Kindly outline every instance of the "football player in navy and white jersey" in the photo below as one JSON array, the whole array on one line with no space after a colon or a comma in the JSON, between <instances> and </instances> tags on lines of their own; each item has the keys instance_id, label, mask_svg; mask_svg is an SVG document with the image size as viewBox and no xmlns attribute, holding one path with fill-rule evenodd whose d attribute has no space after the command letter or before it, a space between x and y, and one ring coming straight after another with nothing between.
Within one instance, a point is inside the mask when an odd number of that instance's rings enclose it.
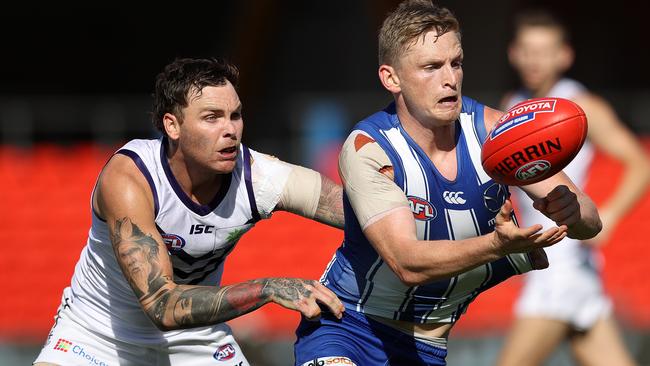
<instances>
[{"instance_id":1,"label":"football player in navy and white jersey","mask_svg":"<svg viewBox=\"0 0 650 366\"><path fill-rule=\"evenodd\" d=\"M625 170L615 190L599 209L604 228L598 236L588 241L567 238L560 244L548 249L548 257L552 265L548 270L533 272L525 276L525 284L515 306L516 320L506 341L498 362L501 366L516 365L542 365L563 340L568 340L572 353L580 365L633 365L634 361L625 346L612 316L612 301L605 293L600 275L599 253L592 247L607 240L616 226L642 196L650 183L650 162L640 143L619 119L609 103L589 91L580 82L563 76L573 63L574 52L569 42L568 30L554 14L542 9L529 9L516 15L514 22L514 36L509 49L510 62L519 75L523 86L518 90L509 93L504 97L503 109L530 98L550 96L573 100L583 108L589 120L588 138L577 156L564 170L577 186L584 187L596 147L620 162ZM546 226L553 224L531 206L529 199L518 189L513 192L518 200L521 224L540 223Z\"/></svg>"},{"instance_id":2,"label":"football player in navy and white jersey","mask_svg":"<svg viewBox=\"0 0 650 366\"><path fill-rule=\"evenodd\" d=\"M242 105L236 90L238 69L218 59L178 59L170 64L157 77L154 98L153 121L164 137L150 140L132 140L115 153L99 175L91 200L92 223L86 245L76 266L70 287L66 288L53 328L35 363L39 365L249 365L225 321L252 311L270 302L298 311L307 318L319 317L322 308L340 318L344 308L333 292L314 280L291 278L266 278L220 287L224 261L242 235L261 219L268 218L274 210L286 210L338 227L343 225L342 188L314 171L284 162L251 149L241 143L243 126Z\"/></svg>"},{"instance_id":3,"label":"football player in navy and white jersey","mask_svg":"<svg viewBox=\"0 0 650 366\"><path fill-rule=\"evenodd\" d=\"M463 53L458 21L449 10L436 6L428 0L406 0L386 18L379 33L379 77L382 84L394 97L394 103L357 124L345 142L339 157L340 174L344 183L345 239L327 267L321 282L336 293L347 308L342 319L326 314L317 322L302 321L298 328L295 349L296 365L445 365L447 335L472 301L483 291L512 276L548 265L542 248L555 244L566 236L583 239L591 238L599 232L601 224L594 203L562 173L525 188L539 210L558 225L543 231L539 224L521 228L515 224L507 187L495 183L483 170L480 159L481 143L502 113L461 94Z\"/></svg>"}]
</instances>

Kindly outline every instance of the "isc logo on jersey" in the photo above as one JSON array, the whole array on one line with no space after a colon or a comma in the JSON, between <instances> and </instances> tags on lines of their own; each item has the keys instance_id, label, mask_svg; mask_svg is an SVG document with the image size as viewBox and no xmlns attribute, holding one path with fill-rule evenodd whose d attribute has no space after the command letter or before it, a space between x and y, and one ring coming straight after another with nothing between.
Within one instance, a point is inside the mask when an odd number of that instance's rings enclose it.
<instances>
[{"instance_id":1,"label":"isc logo on jersey","mask_svg":"<svg viewBox=\"0 0 650 366\"><path fill-rule=\"evenodd\" d=\"M431 203L424 199L419 197L413 196L407 196L410 208L416 220L425 221L433 220L437 215L437 211Z\"/></svg>"},{"instance_id":2,"label":"isc logo on jersey","mask_svg":"<svg viewBox=\"0 0 650 366\"><path fill-rule=\"evenodd\" d=\"M170 234L164 233L165 234L161 234L164 243L169 251L172 252L181 250L185 245L185 239L178 235L174 234Z\"/></svg>"},{"instance_id":3,"label":"isc logo on jersey","mask_svg":"<svg viewBox=\"0 0 650 366\"><path fill-rule=\"evenodd\" d=\"M554 112L556 100L535 100L534 102L523 104L514 109L512 109L505 113L499 120L490 134L490 138L493 139L499 135L515 127L534 120L537 113L543 113Z\"/></svg>"}]
</instances>

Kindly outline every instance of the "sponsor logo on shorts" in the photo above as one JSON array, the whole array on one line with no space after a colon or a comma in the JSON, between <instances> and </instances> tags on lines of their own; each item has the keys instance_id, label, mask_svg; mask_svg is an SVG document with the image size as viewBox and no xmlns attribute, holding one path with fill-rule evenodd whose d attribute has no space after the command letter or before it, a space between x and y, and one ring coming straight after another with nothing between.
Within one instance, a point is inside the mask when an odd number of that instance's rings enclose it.
<instances>
[{"instance_id":1,"label":"sponsor logo on shorts","mask_svg":"<svg viewBox=\"0 0 650 366\"><path fill-rule=\"evenodd\" d=\"M407 196L410 208L413 213L415 219L422 221L427 221L435 219L437 215L437 212L434 206L428 201L422 198L414 196Z\"/></svg>"},{"instance_id":2,"label":"sponsor logo on shorts","mask_svg":"<svg viewBox=\"0 0 650 366\"><path fill-rule=\"evenodd\" d=\"M328 357L323 357L303 363L301 366L315 366L336 365L340 365L357 366L352 360L347 357L341 356L330 356Z\"/></svg>"},{"instance_id":3,"label":"sponsor logo on shorts","mask_svg":"<svg viewBox=\"0 0 650 366\"><path fill-rule=\"evenodd\" d=\"M219 347L215 352L213 356L217 361L226 361L232 359L234 356L235 358L236 350L232 344L229 343L227 344Z\"/></svg>"},{"instance_id":4,"label":"sponsor logo on shorts","mask_svg":"<svg viewBox=\"0 0 650 366\"><path fill-rule=\"evenodd\" d=\"M71 342L61 338L59 338L55 346L54 345L54 350L56 350L64 352L68 352L68 351L72 345L72 343Z\"/></svg>"},{"instance_id":5,"label":"sponsor logo on shorts","mask_svg":"<svg viewBox=\"0 0 650 366\"><path fill-rule=\"evenodd\" d=\"M59 338L53 349L60 351L65 352L71 351L75 356L80 357L88 361L88 365L105 366L109 366L109 364L101 360L94 355L90 352L89 352L80 345L76 345L69 341L61 338Z\"/></svg>"},{"instance_id":6,"label":"sponsor logo on shorts","mask_svg":"<svg viewBox=\"0 0 650 366\"><path fill-rule=\"evenodd\" d=\"M168 234L166 233L161 235L163 239L163 241L169 251L172 252L181 250L185 245L186 244L185 239L178 235L174 234Z\"/></svg>"},{"instance_id":7,"label":"sponsor logo on shorts","mask_svg":"<svg viewBox=\"0 0 650 366\"><path fill-rule=\"evenodd\" d=\"M500 118L495 127L490 134L490 138L493 139L505 132L520 125L534 120L537 113L550 112L554 112L556 100L538 100L528 103L522 104L514 108L514 107L508 111Z\"/></svg>"}]
</instances>

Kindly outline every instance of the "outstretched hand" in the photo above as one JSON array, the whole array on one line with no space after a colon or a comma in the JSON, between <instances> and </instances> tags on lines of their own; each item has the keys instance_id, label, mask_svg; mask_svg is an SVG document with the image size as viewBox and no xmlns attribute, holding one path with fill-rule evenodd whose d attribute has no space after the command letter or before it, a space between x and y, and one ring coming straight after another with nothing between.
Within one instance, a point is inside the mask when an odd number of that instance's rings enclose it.
<instances>
[{"instance_id":1,"label":"outstretched hand","mask_svg":"<svg viewBox=\"0 0 650 366\"><path fill-rule=\"evenodd\" d=\"M299 311L309 320L316 320L320 318L321 314L321 308L319 304L325 305L324 311L329 311L340 320L345 309L342 303L332 291L317 281L295 278L276 278L270 280L265 286L264 291L270 293L272 301L286 308Z\"/></svg>"},{"instance_id":2,"label":"outstretched hand","mask_svg":"<svg viewBox=\"0 0 650 366\"><path fill-rule=\"evenodd\" d=\"M562 240L567 234L567 226L565 225L548 229L546 231L540 232L543 228L541 224L536 224L529 227L523 228L518 227L512 219L512 204L509 199L505 201L496 217L495 229L493 239L493 244L504 256L513 253L522 253L533 252L535 259L542 262L536 265L542 266L545 258L540 258L542 254L537 251L539 249L553 245Z\"/></svg>"}]
</instances>

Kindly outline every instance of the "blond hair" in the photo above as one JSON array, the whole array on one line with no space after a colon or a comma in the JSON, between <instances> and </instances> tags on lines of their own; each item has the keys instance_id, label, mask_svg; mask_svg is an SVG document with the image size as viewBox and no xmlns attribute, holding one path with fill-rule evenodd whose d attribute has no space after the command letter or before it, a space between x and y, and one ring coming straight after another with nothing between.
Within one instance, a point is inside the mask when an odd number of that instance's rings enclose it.
<instances>
[{"instance_id":1,"label":"blond hair","mask_svg":"<svg viewBox=\"0 0 650 366\"><path fill-rule=\"evenodd\" d=\"M399 4L396 9L387 16L383 23L379 33L379 43L378 58L380 64L394 64L397 60L399 55L404 51L420 37L431 30L435 30L439 36L451 31L460 32L459 22L449 9L438 6L427 0L407 0Z\"/></svg>"}]
</instances>

